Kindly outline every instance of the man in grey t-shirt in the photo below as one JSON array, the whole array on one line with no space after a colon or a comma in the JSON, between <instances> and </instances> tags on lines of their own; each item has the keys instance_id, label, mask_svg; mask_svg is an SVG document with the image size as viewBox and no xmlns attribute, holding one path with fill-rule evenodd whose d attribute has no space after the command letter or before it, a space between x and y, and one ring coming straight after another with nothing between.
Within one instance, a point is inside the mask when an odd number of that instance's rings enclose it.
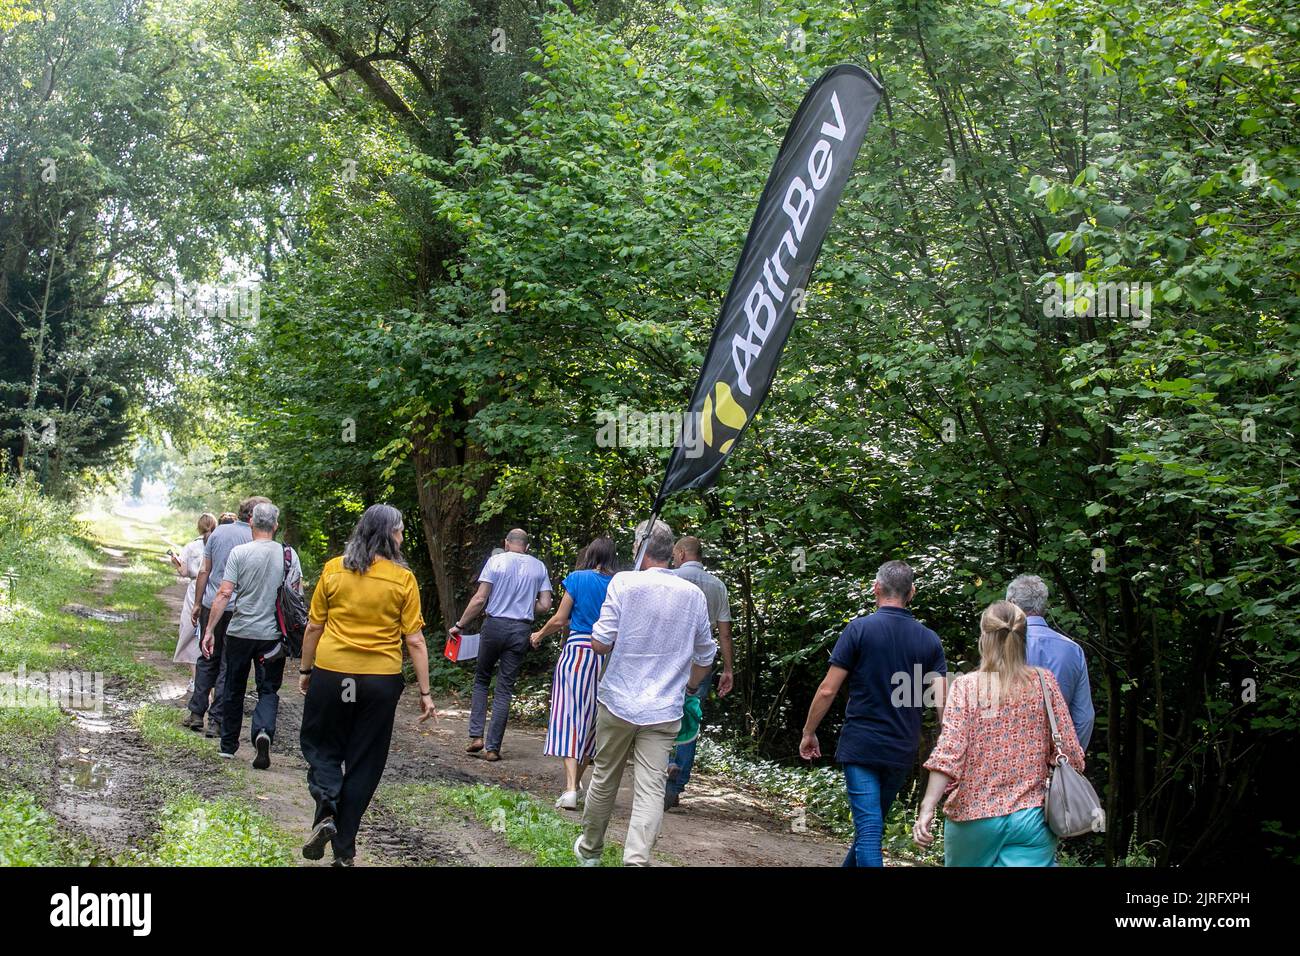
<instances>
[{"instance_id":1,"label":"man in grey t-shirt","mask_svg":"<svg viewBox=\"0 0 1300 956\"><path fill-rule=\"evenodd\" d=\"M481 630L470 716L468 753L481 753L486 760L498 760L508 718L513 688L527 650L535 616L549 611L552 603L552 587L546 567L542 562L528 554L528 535L521 529L512 529L504 541L504 552L491 556L481 572L477 591L449 633L458 637L463 629L462 622L469 622L482 611L486 616ZM487 723L488 690L498 663L491 721Z\"/></svg>"},{"instance_id":2,"label":"man in grey t-shirt","mask_svg":"<svg viewBox=\"0 0 1300 956\"><path fill-rule=\"evenodd\" d=\"M225 678L225 635L236 602L232 599L219 614L211 615L212 604L224 575L226 560L233 549L252 540L252 532L249 524L254 508L260 503L269 503L269 499L259 496L251 496L240 503L237 519L233 524L220 525L212 531L204 547L204 559L195 583L195 594L202 597L193 604L193 623L198 626L200 634L214 633L212 648L200 656L196 665L193 691L183 725L200 732L207 714L207 737L220 736Z\"/></svg>"},{"instance_id":3,"label":"man in grey t-shirt","mask_svg":"<svg viewBox=\"0 0 1300 956\"><path fill-rule=\"evenodd\" d=\"M730 606L726 586L718 577L705 569L702 560L702 542L698 537L687 535L678 540L674 548L674 574L695 584L705 595L710 625L717 630L723 665L718 682L718 695L724 697L730 693L734 682L733 663L733 647ZM697 739L676 746L670 761L665 796L665 810L678 806L680 795L688 784L696 753ZM702 682L696 693L702 706L707 698L712 681L711 673Z\"/></svg>"},{"instance_id":4,"label":"man in grey t-shirt","mask_svg":"<svg viewBox=\"0 0 1300 956\"><path fill-rule=\"evenodd\" d=\"M301 593L301 568L296 554L274 541L279 512L275 505L265 501L253 509L251 525L252 540L231 550L225 564L223 578L212 605L212 616L220 617L231 600L237 598L227 626L225 646L226 670L222 715L220 756L231 759L238 748L243 716L243 703L249 672L255 661L261 661L257 674L257 704L252 717L251 736L257 751L252 767L266 770L278 712L278 692L282 682L285 660L282 654L263 660L280 646L280 633L276 609L278 593L282 583ZM203 638L203 651L210 653L215 641L215 631L208 631Z\"/></svg>"}]
</instances>

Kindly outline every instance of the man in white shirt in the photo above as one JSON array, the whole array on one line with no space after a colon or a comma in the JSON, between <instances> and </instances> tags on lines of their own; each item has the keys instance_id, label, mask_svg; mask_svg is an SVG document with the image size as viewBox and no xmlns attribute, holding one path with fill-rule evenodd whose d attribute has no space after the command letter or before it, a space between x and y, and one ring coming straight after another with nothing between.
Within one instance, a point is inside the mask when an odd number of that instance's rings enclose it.
<instances>
[{"instance_id":1,"label":"man in white shirt","mask_svg":"<svg viewBox=\"0 0 1300 956\"><path fill-rule=\"evenodd\" d=\"M583 830L573 849L582 865L599 865L608 825L629 753L635 760L634 800L623 855L625 865L647 865L662 823L667 763L681 723L685 695L696 691L710 672L718 645L713 641L705 596L699 588L668 570L674 544L672 534L656 527L650 534L640 570L619 573L611 580L599 618L592 630L592 649L609 657L597 694L596 747L592 779L583 814Z\"/></svg>"},{"instance_id":2,"label":"man in white shirt","mask_svg":"<svg viewBox=\"0 0 1300 956\"><path fill-rule=\"evenodd\" d=\"M499 760L514 685L528 647L535 617L550 610L552 603L552 587L546 567L542 562L528 554L528 534L521 529L512 529L506 537L504 551L489 558L480 575L478 589L464 612L450 630L453 635L461 635L464 621L470 621L482 611L486 615L481 631L472 699L467 753L482 753L485 760ZM489 686L499 663L490 724L484 739Z\"/></svg>"}]
</instances>

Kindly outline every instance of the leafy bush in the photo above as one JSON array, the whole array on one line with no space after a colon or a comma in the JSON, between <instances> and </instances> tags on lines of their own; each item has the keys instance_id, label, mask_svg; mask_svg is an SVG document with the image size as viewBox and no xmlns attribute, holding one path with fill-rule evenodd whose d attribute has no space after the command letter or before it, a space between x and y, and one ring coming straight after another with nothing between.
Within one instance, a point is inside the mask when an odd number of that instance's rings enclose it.
<instances>
[{"instance_id":1,"label":"leafy bush","mask_svg":"<svg viewBox=\"0 0 1300 956\"><path fill-rule=\"evenodd\" d=\"M36 801L30 793L20 790L6 793L0 792L0 866L51 866L62 865L68 862L63 842L53 819Z\"/></svg>"},{"instance_id":2,"label":"leafy bush","mask_svg":"<svg viewBox=\"0 0 1300 956\"><path fill-rule=\"evenodd\" d=\"M572 847L582 828L525 793L480 784L438 788L438 795L447 803L472 813L481 823L502 834L508 844L531 855L535 865L553 867L577 866ZM602 866L615 866L621 863L621 847L607 839L602 858Z\"/></svg>"},{"instance_id":3,"label":"leafy bush","mask_svg":"<svg viewBox=\"0 0 1300 956\"><path fill-rule=\"evenodd\" d=\"M287 866L291 864L292 840L265 817L233 798L205 801L190 793L168 800L162 811L160 831L150 849L129 855L123 862L153 866Z\"/></svg>"}]
</instances>

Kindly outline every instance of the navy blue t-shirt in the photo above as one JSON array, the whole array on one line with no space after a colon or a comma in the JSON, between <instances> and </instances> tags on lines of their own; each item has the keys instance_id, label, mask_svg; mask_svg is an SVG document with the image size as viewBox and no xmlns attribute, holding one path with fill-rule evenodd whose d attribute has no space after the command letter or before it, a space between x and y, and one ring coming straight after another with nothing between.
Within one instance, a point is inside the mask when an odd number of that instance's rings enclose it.
<instances>
[{"instance_id":1,"label":"navy blue t-shirt","mask_svg":"<svg viewBox=\"0 0 1300 956\"><path fill-rule=\"evenodd\" d=\"M920 739L924 685L935 675L946 675L946 661L938 634L916 621L909 610L884 606L873 613L850 621L835 645L830 663L848 671L847 683L849 691L846 715L836 752L836 762L903 767L913 764Z\"/></svg>"}]
</instances>

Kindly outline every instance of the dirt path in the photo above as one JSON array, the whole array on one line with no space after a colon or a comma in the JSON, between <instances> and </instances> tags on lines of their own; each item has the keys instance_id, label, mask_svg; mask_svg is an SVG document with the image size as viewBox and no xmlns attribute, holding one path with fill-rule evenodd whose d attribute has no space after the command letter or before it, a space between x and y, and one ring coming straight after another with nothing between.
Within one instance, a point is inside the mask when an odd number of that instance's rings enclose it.
<instances>
[{"instance_id":1,"label":"dirt path","mask_svg":"<svg viewBox=\"0 0 1300 956\"><path fill-rule=\"evenodd\" d=\"M838 866L844 858L845 846L820 834L792 832L789 820L781 819L755 798L718 779L694 773L678 807L667 813L655 853L660 862L669 865L706 866ZM512 722L507 731L500 761L492 764L462 752L467 742L468 701L445 699L438 701L439 721L400 734L406 746L418 746L426 761L445 772L453 771L478 781L524 790L549 803L559 794L563 780L560 760L543 755L545 730ZM631 770L624 777L609 833L610 839L621 840L626 831L631 803ZM404 723L411 728L419 707L414 695L404 695L401 711L414 715ZM560 811L575 821L580 820L580 811Z\"/></svg>"},{"instance_id":2,"label":"dirt path","mask_svg":"<svg viewBox=\"0 0 1300 956\"><path fill-rule=\"evenodd\" d=\"M291 835L307 834L314 808L306 786L306 766L297 743L303 701L290 671L282 688L277 732L269 771L251 769L252 748L243 740L233 768L193 754L160 760L142 741L130 718L139 701L119 700L110 689L105 715L79 718L74 728L60 736L58 756L50 770L59 790L53 806L59 819L109 852L117 852L145 841L167 789L181 779L206 799L229 793L241 797ZM817 834L791 832L790 823L751 796L708 776L695 774L679 808L667 814L655 858L660 865L765 866L837 866L845 852L841 844ZM383 786L413 783L481 782L526 791L549 805L558 791L559 761L543 756L544 730L512 722L501 762L489 763L463 753L468 715L466 703L452 698L440 700L438 721L418 724L418 698L409 692L401 700ZM520 865L528 860L490 829L459 813L431 815L424 826L401 819L377 802L368 813L358 837L358 862L367 865ZM188 700L189 668L173 663L156 635L143 626L133 636L133 657L159 675L149 700L182 709ZM103 611L114 582L130 561L127 550L102 548L101 580L85 597L95 608ZM622 839L632 795L627 774L611 826L610 839ZM179 580L159 593L168 608L166 622L178 621L187 584ZM255 699L246 696L246 725ZM564 811L576 823L581 814Z\"/></svg>"}]
</instances>

